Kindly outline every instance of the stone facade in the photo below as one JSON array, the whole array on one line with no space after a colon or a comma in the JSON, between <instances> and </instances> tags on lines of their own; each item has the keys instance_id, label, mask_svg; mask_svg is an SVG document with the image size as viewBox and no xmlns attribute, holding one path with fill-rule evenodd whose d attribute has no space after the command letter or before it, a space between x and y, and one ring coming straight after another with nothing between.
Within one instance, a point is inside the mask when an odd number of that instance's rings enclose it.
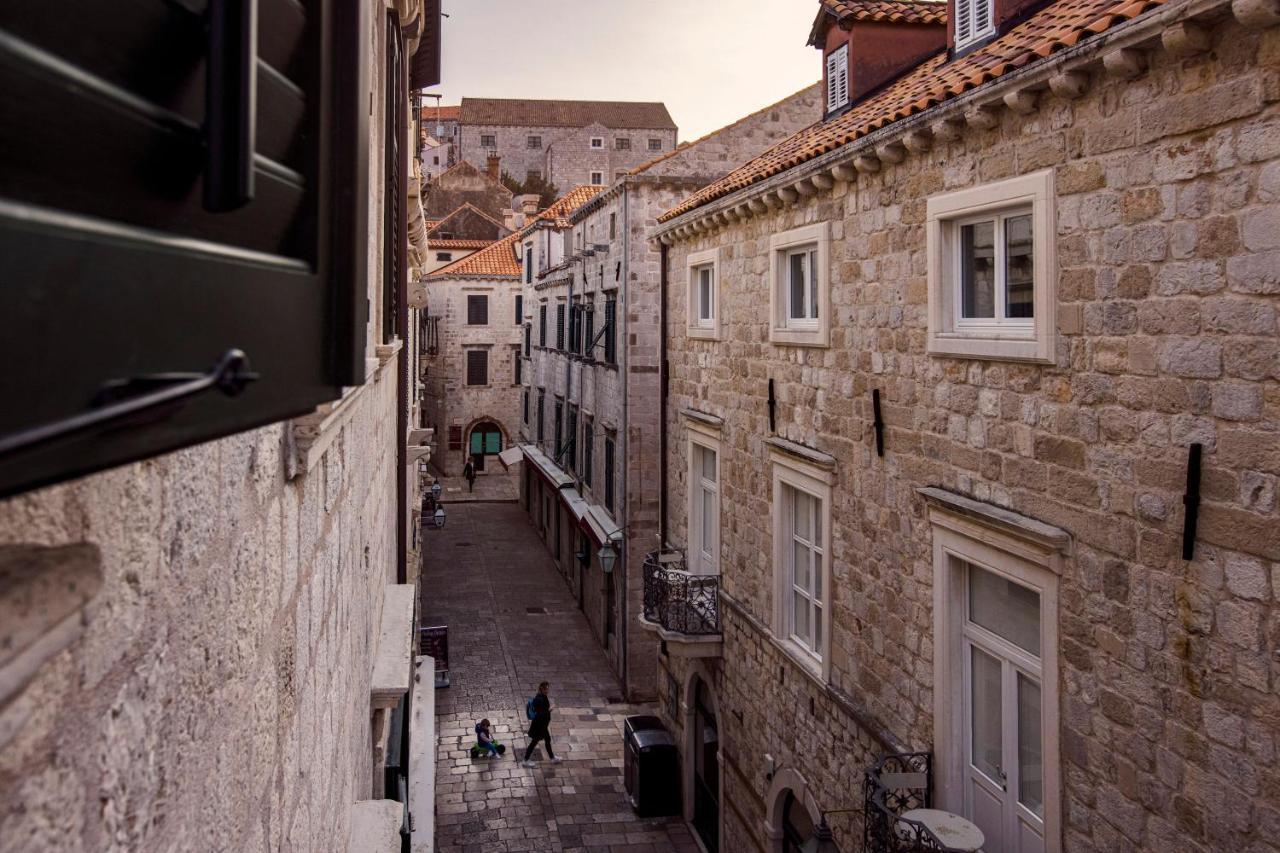
<instances>
[{"instance_id":1,"label":"stone facade","mask_svg":"<svg viewBox=\"0 0 1280 853\"><path fill-rule=\"evenodd\" d=\"M520 290L515 278L469 278L431 280L428 286L428 314L438 319L439 350L425 360L426 380L423 409L426 423L436 429L436 450L433 454L433 466L444 475L459 476L471 451L473 430L486 424L496 425L501 433L502 450L514 443L518 428L520 388L515 379L521 330L514 306ZM486 381L480 385L468 384L468 354L472 351L485 351L487 360ZM468 298L481 296L486 302L486 323L468 324ZM486 467L499 466L496 457L488 454L483 462Z\"/></svg>"},{"instance_id":2,"label":"stone facade","mask_svg":"<svg viewBox=\"0 0 1280 853\"><path fill-rule=\"evenodd\" d=\"M584 544L572 511L526 466L526 503L542 530L567 582L575 590L593 628L609 655L631 699L653 697L655 637L635 627L643 605L642 566L644 555L658 544L658 510L661 478L660 461L661 254L650 238L659 214L695 190L815 120L820 115L819 88L815 85L665 156L637 174L628 175L571 214L561 229L545 229L522 238L533 248L536 276L524 289L525 321L531 324L532 346L526 386L530 397L529 420L522 423L522 435L576 481L575 494L623 531L616 569L609 575L599 569L598 542ZM558 401L577 411L578 433L572 453L555 462L554 411ZM557 317L563 307L567 339L571 304L587 312L580 351L558 344ZM602 336L588 349L587 328L595 339L604 327L609 300L616 304L616 353L611 362ZM606 440L614 446L615 477L612 497L607 499L605 478ZM547 308L548 346L540 346L540 307ZM544 400L543 441L538 441L536 424L538 396ZM586 460L588 434L591 440L589 478ZM591 561L585 567L578 555L585 550Z\"/></svg>"},{"instance_id":3,"label":"stone facade","mask_svg":"<svg viewBox=\"0 0 1280 853\"><path fill-rule=\"evenodd\" d=\"M677 131L672 128L635 129L612 129L598 123L580 127L538 126L497 126L464 124L460 130L460 159L480 165L486 162L489 155L496 152L501 158L502 170L521 182L532 172L536 172L564 192L575 186L592 183L611 184L621 173L637 167L659 155L672 151L677 145ZM529 146L529 137L538 137L539 145L536 149ZM484 145L482 137L491 137L495 143L492 147ZM593 148L591 142L594 137L603 141L601 147ZM650 140L659 140L659 149L650 149ZM592 181L593 173L597 173L602 180Z\"/></svg>"},{"instance_id":4,"label":"stone facade","mask_svg":"<svg viewBox=\"0 0 1280 853\"><path fill-rule=\"evenodd\" d=\"M404 694L410 681L410 658L383 683L374 664L412 644L412 608L387 621L388 589L407 590L398 573L397 536L413 519L398 516L398 385L415 345L381 344L384 116L379 105L370 120L368 380L312 415L259 428L0 501L0 569L3 687L0 693L0 852L9 853L73 850L346 851L358 801L381 800L389 714L374 707ZM367 5L372 43L385 45L388 16L380 4ZM384 104L384 60L371 61L371 103ZM35 585L22 586L23 571L44 563ZM399 803L384 803L395 828L404 810ZM408 478L406 505L416 506L415 478ZM56 626L45 622L52 612L71 614ZM431 828L429 809L419 812L419 826ZM416 539L409 530L409 558L416 556ZM71 578L60 589L46 578Z\"/></svg>"},{"instance_id":5,"label":"stone facade","mask_svg":"<svg viewBox=\"0 0 1280 853\"><path fill-rule=\"evenodd\" d=\"M512 206L512 192L485 172L485 160L474 163L463 160L424 186L422 192L422 203L425 217L430 220L441 220L458 210L465 204L469 204L500 222L504 221Z\"/></svg>"},{"instance_id":6,"label":"stone facade","mask_svg":"<svg viewBox=\"0 0 1280 853\"><path fill-rule=\"evenodd\" d=\"M883 753L912 749L939 752L935 659L953 640L935 635L937 513L918 490L930 486L973 500L975 529L1002 530L992 518L1015 512L1029 542L1037 523L1064 533L1070 544L1057 550L1057 647L1045 651L1057 666L1057 731L1061 822L1049 850L1279 851L1280 514L1274 498L1280 460L1280 27L1254 29L1218 16L1207 49L1180 55L1153 49L1135 80L1094 72L1082 90L1043 91L1034 109L998 111L990 129L969 128L930 149L879 157L879 167L771 198L769 205L690 229L678 218L668 228L670 394L666 416L669 541L687 545L689 409L719 420L723 656L703 663L673 654L659 658L660 705L688 755L695 674L712 686L720 738L722 850L778 850L780 790L827 811L861 806L861 772ZM930 355L927 348L927 201L930 196L1051 169L1056 220L1057 326L1049 364ZM771 439L784 439L831 459L829 644L820 675L776 635ZM830 346L804 348L770 344L770 235L829 222ZM688 255L718 250L722 332L719 341L685 335ZM1180 558L1190 443L1204 446L1195 558ZM858 849L861 827L858 813L830 817L840 849ZM884 455L876 454L871 391L883 399ZM770 388L776 397L776 433L770 431Z\"/></svg>"}]
</instances>

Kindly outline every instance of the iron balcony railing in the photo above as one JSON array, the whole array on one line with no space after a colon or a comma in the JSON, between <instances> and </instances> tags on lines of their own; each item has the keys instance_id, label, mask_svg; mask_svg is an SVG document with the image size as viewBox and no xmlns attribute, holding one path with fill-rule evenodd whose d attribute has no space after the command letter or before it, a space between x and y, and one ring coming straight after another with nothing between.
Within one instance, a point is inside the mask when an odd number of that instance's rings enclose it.
<instances>
[{"instance_id":1,"label":"iron balcony railing","mask_svg":"<svg viewBox=\"0 0 1280 853\"><path fill-rule=\"evenodd\" d=\"M644 616L646 620L672 632L698 636L717 635L722 632L719 605L719 575L695 575L687 571L683 553L676 549L665 549L647 554L644 566Z\"/></svg>"},{"instance_id":2,"label":"iron balcony railing","mask_svg":"<svg viewBox=\"0 0 1280 853\"><path fill-rule=\"evenodd\" d=\"M903 814L915 809L932 808L932 758L929 752L886 754L864 773L864 853L962 853L944 843L922 823L902 818Z\"/></svg>"}]
</instances>

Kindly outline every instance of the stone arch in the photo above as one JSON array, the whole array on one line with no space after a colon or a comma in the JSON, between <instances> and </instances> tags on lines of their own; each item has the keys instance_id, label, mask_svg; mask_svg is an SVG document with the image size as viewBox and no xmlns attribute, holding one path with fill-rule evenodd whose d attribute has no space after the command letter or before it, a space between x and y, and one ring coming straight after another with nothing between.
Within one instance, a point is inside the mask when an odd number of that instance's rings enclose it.
<instances>
[{"instance_id":1,"label":"stone arch","mask_svg":"<svg viewBox=\"0 0 1280 853\"><path fill-rule=\"evenodd\" d=\"M463 446L462 463L463 465L472 453L471 446L472 435L477 427L491 425L496 428L500 437L501 449L505 450L511 446L510 432L502 421L497 417L482 415L472 419L466 426L463 433Z\"/></svg>"},{"instance_id":2,"label":"stone arch","mask_svg":"<svg viewBox=\"0 0 1280 853\"><path fill-rule=\"evenodd\" d=\"M775 770L765 802L766 809L765 832L770 841L770 852L779 853L783 848L783 828L784 812L788 793L794 794L795 799L803 805L815 827L821 822L822 813L805 777L797 770L790 767Z\"/></svg>"}]
</instances>

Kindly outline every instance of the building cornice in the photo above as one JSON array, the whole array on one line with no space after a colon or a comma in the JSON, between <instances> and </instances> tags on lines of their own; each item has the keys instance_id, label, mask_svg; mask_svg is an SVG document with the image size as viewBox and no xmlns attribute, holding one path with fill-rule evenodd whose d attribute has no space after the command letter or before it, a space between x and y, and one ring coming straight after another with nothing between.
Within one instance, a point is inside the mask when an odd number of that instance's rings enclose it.
<instances>
[{"instance_id":1,"label":"building cornice","mask_svg":"<svg viewBox=\"0 0 1280 853\"><path fill-rule=\"evenodd\" d=\"M838 183L855 184L860 173L873 173L930 148L935 139L953 140L972 130L985 130L997 125L1003 109L1026 114L1035 110L1041 92L1048 90L1061 97L1080 98L1090 86L1091 70L1130 80L1146 71L1145 50L1162 50L1185 57L1211 49L1207 29L1228 10L1245 27L1260 28L1280 22L1280 5L1274 0L1177 0L957 96L874 131L865 136L659 224L650 237L670 246L830 191Z\"/></svg>"}]
</instances>

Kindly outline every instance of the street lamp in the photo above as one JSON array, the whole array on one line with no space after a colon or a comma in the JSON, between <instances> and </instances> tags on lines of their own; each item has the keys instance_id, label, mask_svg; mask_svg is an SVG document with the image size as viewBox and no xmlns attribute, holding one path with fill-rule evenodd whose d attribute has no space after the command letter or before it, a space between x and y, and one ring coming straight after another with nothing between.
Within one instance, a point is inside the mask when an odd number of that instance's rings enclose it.
<instances>
[{"instance_id":1,"label":"street lamp","mask_svg":"<svg viewBox=\"0 0 1280 853\"><path fill-rule=\"evenodd\" d=\"M603 572L607 573L611 573L616 562L617 557L617 553L612 543L601 546L597 554Z\"/></svg>"},{"instance_id":2,"label":"street lamp","mask_svg":"<svg viewBox=\"0 0 1280 853\"><path fill-rule=\"evenodd\" d=\"M437 508L433 516L434 524L437 529L445 527L446 518L446 514L445 510L442 506Z\"/></svg>"},{"instance_id":3,"label":"street lamp","mask_svg":"<svg viewBox=\"0 0 1280 853\"><path fill-rule=\"evenodd\" d=\"M438 502L442 493L442 488L439 482L435 480L430 489L434 501Z\"/></svg>"}]
</instances>

